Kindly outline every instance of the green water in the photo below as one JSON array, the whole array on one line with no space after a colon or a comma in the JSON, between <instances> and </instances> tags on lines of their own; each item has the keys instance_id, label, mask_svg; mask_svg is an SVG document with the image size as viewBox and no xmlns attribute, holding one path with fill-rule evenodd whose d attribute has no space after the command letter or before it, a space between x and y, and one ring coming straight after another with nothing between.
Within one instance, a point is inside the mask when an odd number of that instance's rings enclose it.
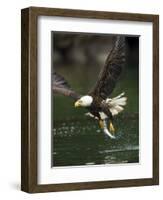
<instances>
[{"instance_id":1,"label":"green water","mask_svg":"<svg viewBox=\"0 0 163 200\"><path fill-rule=\"evenodd\" d=\"M139 159L138 154L139 150L138 143L138 133L137 135L138 129L138 124L137 115L130 119L124 116L120 116L122 117L116 119L114 123L117 128L116 136L115 140L111 139L107 136L100 130L97 123L93 120L81 120L79 121L73 120L61 122L56 123L56 127L53 132L54 136L54 146L53 157L54 155L53 164L55 166L79 165L94 164L104 164L111 163L109 164L118 163L131 163L138 162ZM126 126L129 122L130 126Z\"/></svg>"},{"instance_id":2,"label":"green water","mask_svg":"<svg viewBox=\"0 0 163 200\"><path fill-rule=\"evenodd\" d=\"M91 165L99 164L134 163L139 162L139 133L138 129L139 125L138 114L139 107L138 98L138 71L136 67L128 67L122 75L112 95L112 97L117 95L124 91L128 99L127 105L124 111L114 119L114 124L116 131L116 139L114 140L105 135L99 128L97 121L85 116L86 110L83 108L74 108L72 98L61 96L53 96L53 127L52 136L53 140L52 151L52 166L68 166ZM60 66L57 71L64 76L75 90L82 94L86 94L94 84L100 69L98 66L86 68L82 66L72 66L68 68Z\"/></svg>"}]
</instances>

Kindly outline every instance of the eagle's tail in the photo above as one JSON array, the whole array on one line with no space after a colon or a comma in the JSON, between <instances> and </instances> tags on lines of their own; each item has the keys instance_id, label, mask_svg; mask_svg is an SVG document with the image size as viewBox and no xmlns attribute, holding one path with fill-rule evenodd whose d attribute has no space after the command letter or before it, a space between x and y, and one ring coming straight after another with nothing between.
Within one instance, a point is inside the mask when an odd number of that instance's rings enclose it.
<instances>
[{"instance_id":1,"label":"eagle's tail","mask_svg":"<svg viewBox=\"0 0 163 200\"><path fill-rule=\"evenodd\" d=\"M124 107L127 103L127 97L124 96L125 93L124 92L119 95L113 98L108 98L106 99L106 103L108 104L110 111L114 117L115 114L116 115L124 110L123 105Z\"/></svg>"}]
</instances>

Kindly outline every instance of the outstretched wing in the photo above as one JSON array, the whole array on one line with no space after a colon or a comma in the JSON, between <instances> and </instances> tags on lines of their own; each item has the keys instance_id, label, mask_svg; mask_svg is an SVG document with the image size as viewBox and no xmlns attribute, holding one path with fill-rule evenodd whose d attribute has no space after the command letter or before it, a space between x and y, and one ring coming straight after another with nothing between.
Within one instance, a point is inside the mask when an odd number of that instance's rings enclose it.
<instances>
[{"instance_id":1,"label":"outstretched wing","mask_svg":"<svg viewBox=\"0 0 163 200\"><path fill-rule=\"evenodd\" d=\"M114 46L108 56L105 62L104 66L101 70L97 81L94 87L89 93L90 95L94 95L102 98L105 99L111 94L121 73L125 60L125 38L122 36L118 36Z\"/></svg>"},{"instance_id":2,"label":"outstretched wing","mask_svg":"<svg viewBox=\"0 0 163 200\"><path fill-rule=\"evenodd\" d=\"M63 77L55 72L52 77L52 87L54 94L56 93L61 94L65 96L69 96L76 100L80 98L80 95L79 95L73 90L72 89L68 83L64 78L65 77Z\"/></svg>"}]
</instances>

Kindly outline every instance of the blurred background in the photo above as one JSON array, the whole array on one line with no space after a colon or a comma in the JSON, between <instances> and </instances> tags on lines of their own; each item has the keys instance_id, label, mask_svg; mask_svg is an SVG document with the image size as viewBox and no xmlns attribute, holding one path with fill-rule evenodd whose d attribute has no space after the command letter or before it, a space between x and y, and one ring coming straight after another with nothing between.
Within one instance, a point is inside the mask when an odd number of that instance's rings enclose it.
<instances>
[{"instance_id":1,"label":"blurred background","mask_svg":"<svg viewBox=\"0 0 163 200\"><path fill-rule=\"evenodd\" d=\"M127 105L124 111L115 118L114 123L116 130L116 140L112 140L106 136L104 134L100 129L97 122L85 116L86 110L82 108L78 109L74 108L74 102L71 98L59 95L53 95L52 102L53 107L52 114L52 123L53 127L52 136L53 141L52 156L52 166L67 166L86 165L105 164L128 163L132 163L139 162L139 122L138 120L139 104L139 37L133 37L126 36L126 63L119 81L117 83L116 87L111 95L112 98L124 91L128 99ZM76 33L52 32L52 74L55 70L64 77L75 91L84 95L89 91L96 81L99 73L105 62L107 56L115 43L116 35Z\"/></svg>"}]
</instances>

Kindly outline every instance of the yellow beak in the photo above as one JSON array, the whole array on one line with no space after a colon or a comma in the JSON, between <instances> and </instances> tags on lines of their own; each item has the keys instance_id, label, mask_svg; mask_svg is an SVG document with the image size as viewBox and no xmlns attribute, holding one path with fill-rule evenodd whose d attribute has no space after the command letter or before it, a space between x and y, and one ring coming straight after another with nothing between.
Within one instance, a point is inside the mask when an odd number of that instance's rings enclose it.
<instances>
[{"instance_id":1,"label":"yellow beak","mask_svg":"<svg viewBox=\"0 0 163 200\"><path fill-rule=\"evenodd\" d=\"M80 102L78 101L76 101L74 105L75 107L79 107L80 106Z\"/></svg>"}]
</instances>

